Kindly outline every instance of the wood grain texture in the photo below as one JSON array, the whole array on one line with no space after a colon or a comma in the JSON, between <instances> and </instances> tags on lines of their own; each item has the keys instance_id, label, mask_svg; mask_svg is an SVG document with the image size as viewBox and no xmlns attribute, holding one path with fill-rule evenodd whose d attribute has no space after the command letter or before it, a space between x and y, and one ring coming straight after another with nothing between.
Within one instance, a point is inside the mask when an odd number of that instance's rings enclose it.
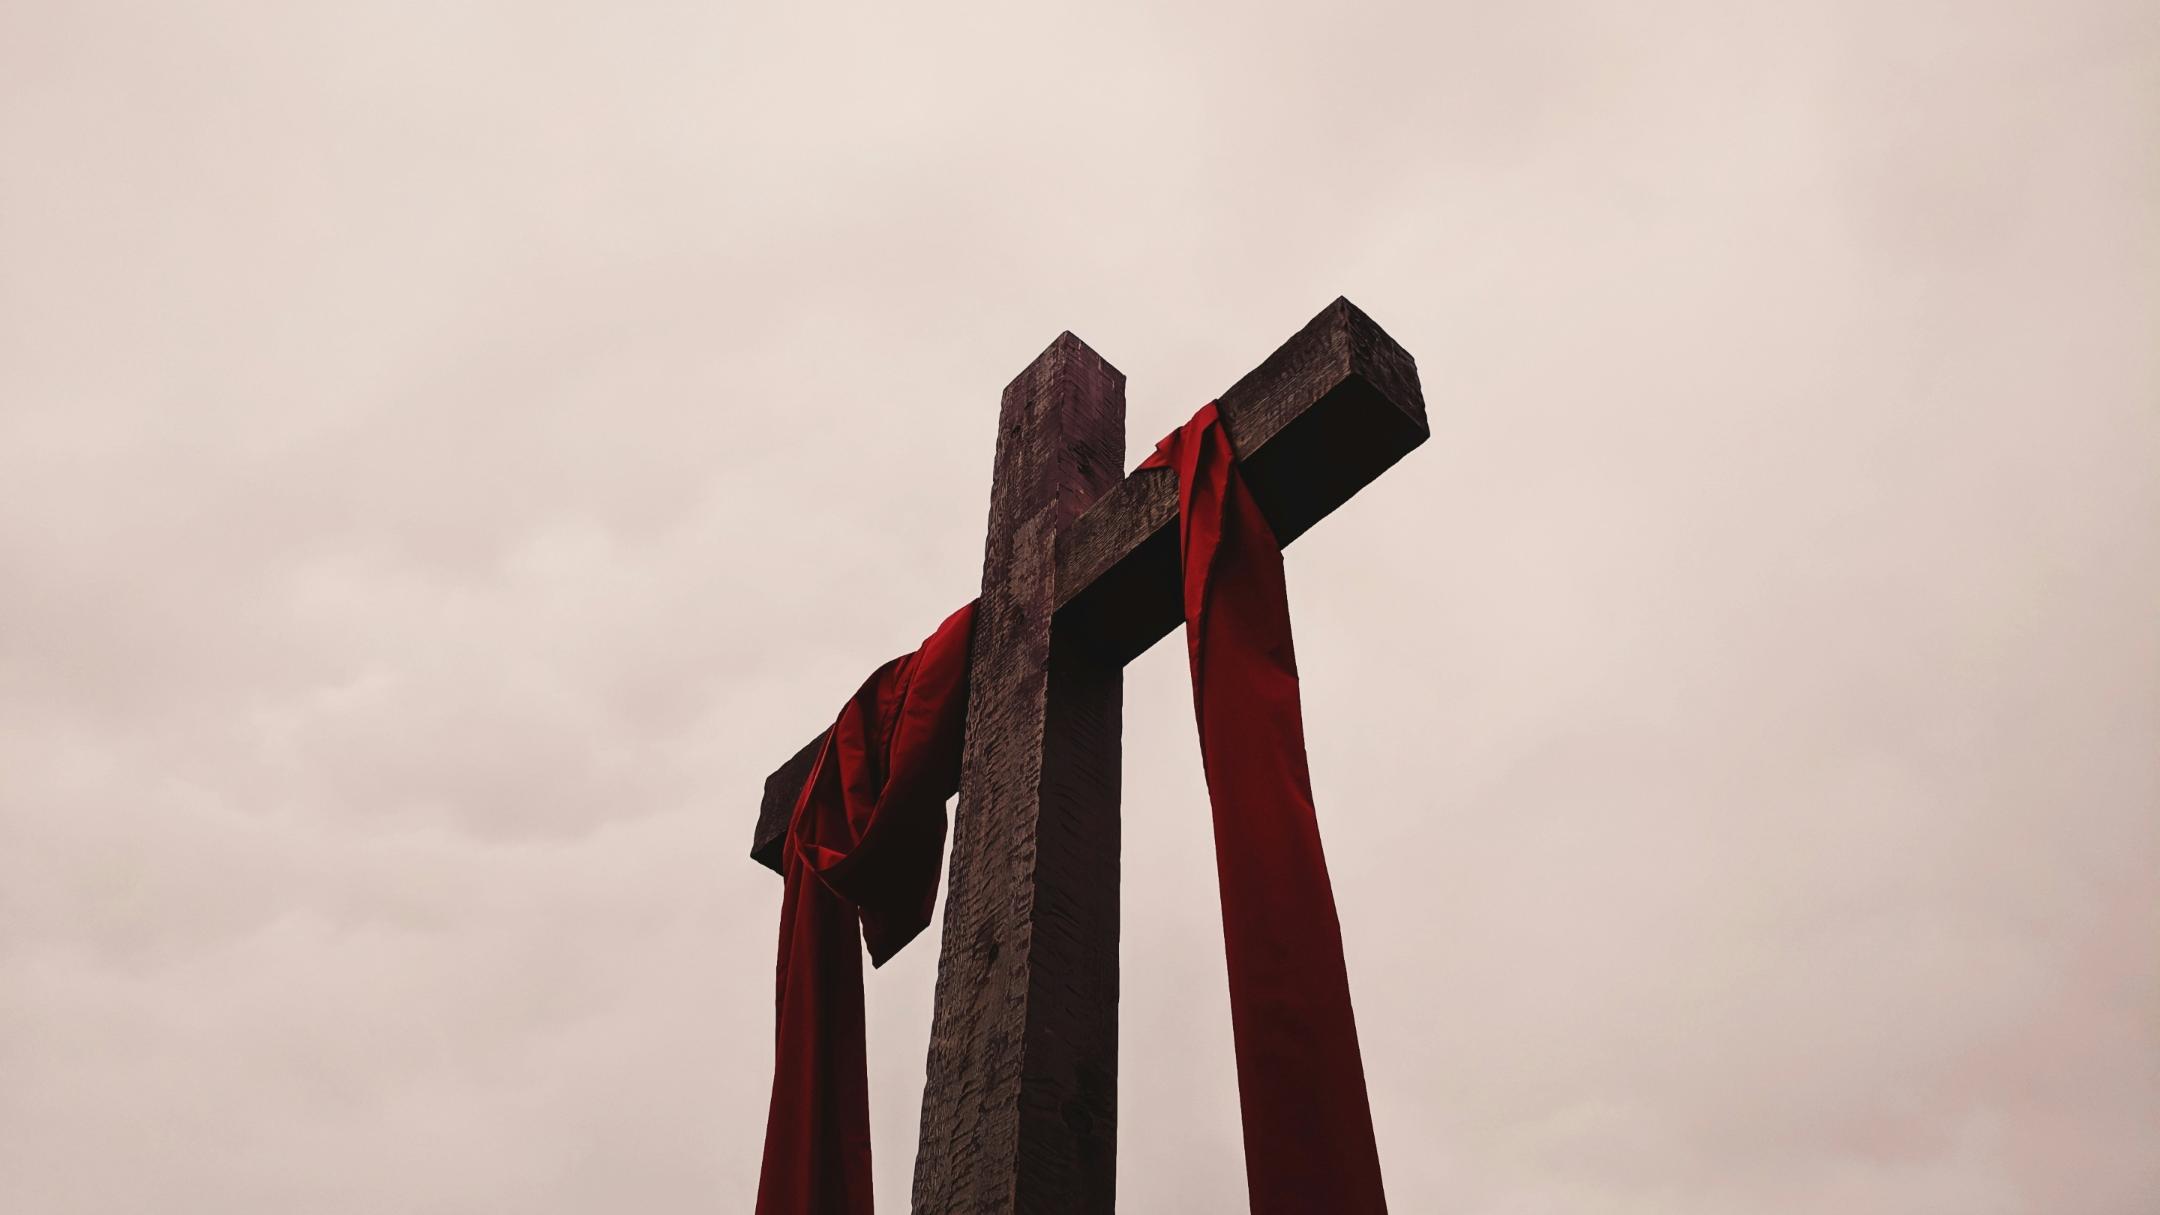
<instances>
[{"instance_id":1,"label":"wood grain texture","mask_svg":"<svg viewBox=\"0 0 2160 1215\"><path fill-rule=\"evenodd\" d=\"M1427 438L1429 432L1415 360L1348 299L1338 298L1218 398L1220 411L1255 495L1282 543L1288 544ZM1056 596L1059 626L1072 645L1114 662L1128 662L1178 625L1181 619L1175 525L1177 505L1175 478L1167 470L1149 470L1120 480L1056 538ZM780 843L803 775L793 769L809 760L800 752L767 781L751 855L778 872ZM1122 465L1121 448L1096 453L1112 470Z\"/></svg>"},{"instance_id":2,"label":"wood grain texture","mask_svg":"<svg viewBox=\"0 0 2160 1215\"><path fill-rule=\"evenodd\" d=\"M1058 535L1119 480L1124 447L1124 376L1069 333L1062 335L1006 388L1001 406L983 578L970 659L970 698L914 1188L915 1210L954 1215L1111 1210L1114 1203L1121 665L1053 640Z\"/></svg>"}]
</instances>

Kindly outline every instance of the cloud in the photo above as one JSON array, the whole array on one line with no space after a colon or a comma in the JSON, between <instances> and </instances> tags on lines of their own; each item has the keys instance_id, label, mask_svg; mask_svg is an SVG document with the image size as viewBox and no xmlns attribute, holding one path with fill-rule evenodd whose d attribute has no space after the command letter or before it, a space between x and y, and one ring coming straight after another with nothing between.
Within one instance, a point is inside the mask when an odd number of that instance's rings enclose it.
<instances>
[{"instance_id":1,"label":"cloud","mask_svg":"<svg viewBox=\"0 0 2160 1215\"><path fill-rule=\"evenodd\" d=\"M911 646L976 587L997 388L1067 327L1128 372L1136 455L1342 293L1419 356L1435 438L1288 554L1312 756L1395 1208L1491 1212L2135 1212L2159 1186L2160 819L2156 422L2155 35L2138 4L1814 8L1678 4L1622 17L1586 5L1093 8L1084 21L995 7L375 6L17 6L0 22L0 691L0 1210L51 1213L748 1209L767 1093L776 884L744 856L759 785L874 664ZM1165 648L1127 671L1120 1194L1129 1210L1236 1210L1243 1186L1208 830L1181 663ZM927 941L873 976L870 998L878 1183L895 1210L909 1181L936 955Z\"/></svg>"}]
</instances>

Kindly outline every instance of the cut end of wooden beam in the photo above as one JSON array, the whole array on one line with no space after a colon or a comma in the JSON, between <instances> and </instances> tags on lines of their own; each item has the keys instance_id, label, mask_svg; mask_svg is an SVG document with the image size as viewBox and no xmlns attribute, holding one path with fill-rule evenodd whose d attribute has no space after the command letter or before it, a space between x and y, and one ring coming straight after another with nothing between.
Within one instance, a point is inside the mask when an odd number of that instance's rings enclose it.
<instances>
[{"instance_id":1,"label":"cut end of wooden beam","mask_svg":"<svg viewBox=\"0 0 2160 1215\"><path fill-rule=\"evenodd\" d=\"M1089 365L1103 369L1117 384L1123 384L1126 378L1122 372L1069 329L1054 338L1027 366L1008 383L1005 390L1010 391L1024 380L1032 376L1040 376L1045 368L1053 368L1063 365Z\"/></svg>"},{"instance_id":2,"label":"cut end of wooden beam","mask_svg":"<svg viewBox=\"0 0 2160 1215\"><path fill-rule=\"evenodd\" d=\"M751 852L752 858L777 873L782 872L783 849L790 820L797 800L824 739L824 734L820 732L766 780Z\"/></svg>"}]
</instances>

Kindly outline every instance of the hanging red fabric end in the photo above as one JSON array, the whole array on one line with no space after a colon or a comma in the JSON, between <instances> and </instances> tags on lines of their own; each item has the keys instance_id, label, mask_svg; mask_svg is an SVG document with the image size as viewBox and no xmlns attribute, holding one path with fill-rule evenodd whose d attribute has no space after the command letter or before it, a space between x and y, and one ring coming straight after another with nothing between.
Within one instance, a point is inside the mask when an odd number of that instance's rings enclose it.
<instances>
[{"instance_id":1,"label":"hanging red fabric end","mask_svg":"<svg viewBox=\"0 0 2160 1215\"><path fill-rule=\"evenodd\" d=\"M756 1210L759 1215L871 1215L873 1208L860 938L879 965L927 927L934 905L946 830L944 803L957 790L966 707L968 649L973 617L973 603L950 616L916 652L886 663L865 682L829 729L792 816L783 858L784 894L778 961L775 1067Z\"/></svg>"},{"instance_id":2,"label":"hanging red fabric end","mask_svg":"<svg viewBox=\"0 0 2160 1215\"><path fill-rule=\"evenodd\" d=\"M1386 1209L1338 922L1311 790L1280 545L1242 478L1227 434L1212 402L1160 444L1143 467L1172 467L1179 477L1184 612L1196 717L1213 817L1250 1204L1255 1215L1369 1215Z\"/></svg>"}]
</instances>

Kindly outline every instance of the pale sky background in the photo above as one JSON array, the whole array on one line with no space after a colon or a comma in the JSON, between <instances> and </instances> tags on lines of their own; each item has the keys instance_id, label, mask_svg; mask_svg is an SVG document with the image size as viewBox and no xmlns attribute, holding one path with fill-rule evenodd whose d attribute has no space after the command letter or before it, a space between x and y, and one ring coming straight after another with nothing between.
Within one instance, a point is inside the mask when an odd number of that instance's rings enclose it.
<instances>
[{"instance_id":1,"label":"pale sky background","mask_svg":"<svg viewBox=\"0 0 2160 1215\"><path fill-rule=\"evenodd\" d=\"M12 1215L665 1215L748 1210L767 1094L777 881L745 857L760 782L878 662L909 648L977 587L998 389L1067 327L1130 375L1130 461L1342 293L1419 357L1434 438L1289 554L1311 747L1391 1196L1398 1212L2150 1215L2160 1205L2160 12L2150 2L1112 7L379 3L144 4L0 0L0 1211ZM1178 644L1138 660L1128 678L1121 1198L1133 1213L1242 1210L1242 1168L1206 809ZM906 1209L936 946L927 939L872 979L874 1098L883 1210Z\"/></svg>"}]
</instances>

